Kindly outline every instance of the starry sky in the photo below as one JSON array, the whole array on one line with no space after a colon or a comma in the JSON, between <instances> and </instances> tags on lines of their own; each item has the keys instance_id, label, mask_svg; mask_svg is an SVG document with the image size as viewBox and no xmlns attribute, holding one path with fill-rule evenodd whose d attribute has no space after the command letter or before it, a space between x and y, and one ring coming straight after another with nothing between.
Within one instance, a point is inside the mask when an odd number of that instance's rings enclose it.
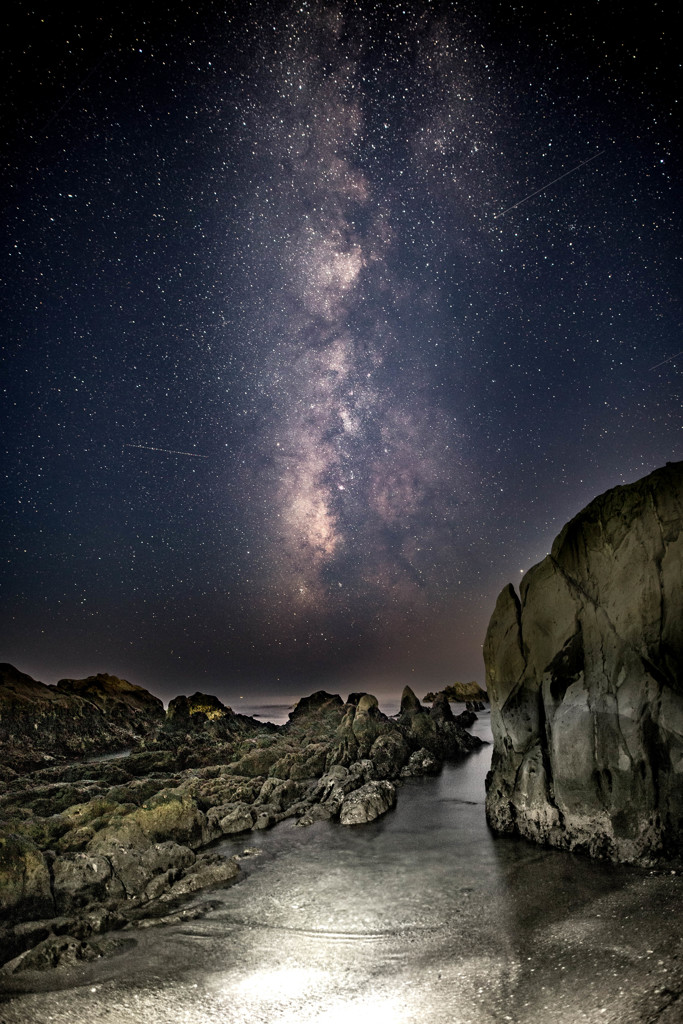
<instances>
[{"instance_id":1,"label":"starry sky","mask_svg":"<svg viewBox=\"0 0 683 1024\"><path fill-rule=\"evenodd\" d=\"M391 693L409 681L419 692L458 679L483 681L482 642L498 591L546 555L561 526L597 494L682 456L680 289L681 191L675 5L595 2L556 4L341 2L140 3L101 6L9 3L3 35L2 189L3 467L0 658L46 682L107 670L167 697L200 689L222 696L296 696L321 688Z\"/></svg>"}]
</instances>

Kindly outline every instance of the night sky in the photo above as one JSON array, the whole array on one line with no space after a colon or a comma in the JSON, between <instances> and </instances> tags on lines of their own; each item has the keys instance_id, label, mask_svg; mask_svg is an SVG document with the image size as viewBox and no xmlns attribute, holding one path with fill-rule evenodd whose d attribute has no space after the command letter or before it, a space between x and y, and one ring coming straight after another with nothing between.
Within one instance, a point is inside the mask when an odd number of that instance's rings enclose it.
<instances>
[{"instance_id":1,"label":"night sky","mask_svg":"<svg viewBox=\"0 0 683 1024\"><path fill-rule=\"evenodd\" d=\"M597 494L681 457L680 164L675 4L532 4L348 2L152 4L76 6L10 4L3 46L2 174L3 474L0 658L45 682L107 670L167 697L200 689L227 699L355 689L391 694L409 680L418 693L456 679L483 681L482 642L498 591L545 555L563 524Z\"/></svg>"}]
</instances>

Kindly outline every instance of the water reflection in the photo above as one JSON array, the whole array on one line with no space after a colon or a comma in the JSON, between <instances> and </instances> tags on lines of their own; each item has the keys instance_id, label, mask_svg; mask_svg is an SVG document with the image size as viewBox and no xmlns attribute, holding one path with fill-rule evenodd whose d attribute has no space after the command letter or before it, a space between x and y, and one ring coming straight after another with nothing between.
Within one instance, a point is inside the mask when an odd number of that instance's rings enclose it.
<instances>
[{"instance_id":1,"label":"water reflection","mask_svg":"<svg viewBox=\"0 0 683 1024\"><path fill-rule=\"evenodd\" d=\"M630 990L639 977L644 999L652 987L648 956L656 957L657 943L672 940L681 907L680 888L673 894L639 873L491 834L485 822L483 785L492 750L488 746L433 778L408 780L400 791L397 809L367 826L347 827L324 821L304 829L289 823L224 842L220 847L227 855L256 848L261 854L243 859L244 879L232 888L210 893L210 912L199 921L135 932L136 950L83 967L69 976L42 978L40 985L65 984L67 991L27 995L3 1007L2 1023L105 1024L243 1024L262 1021L272 1024L502 1024L574 1024L582 1019L625 1024L642 1020ZM477 722L477 731L486 735L487 717ZM661 927L668 907L668 932Z\"/></svg>"}]
</instances>

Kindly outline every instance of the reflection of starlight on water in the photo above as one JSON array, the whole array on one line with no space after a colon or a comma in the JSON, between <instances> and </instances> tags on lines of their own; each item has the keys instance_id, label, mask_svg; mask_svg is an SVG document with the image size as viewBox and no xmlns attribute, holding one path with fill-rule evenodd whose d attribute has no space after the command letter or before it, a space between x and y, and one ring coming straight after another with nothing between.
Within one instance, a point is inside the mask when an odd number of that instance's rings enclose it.
<instances>
[{"instance_id":1,"label":"reflection of starlight on water","mask_svg":"<svg viewBox=\"0 0 683 1024\"><path fill-rule=\"evenodd\" d=\"M223 996L227 999L248 1000L256 1015L277 1009L277 1018L287 1024L315 1019L316 1024L346 1024L350 1020L362 1024L412 1024L416 1015L406 1007L404 1000L375 994L340 996L335 988L336 975L321 970L292 966L259 971L249 975L232 988L224 989ZM301 1004L320 1001L320 994L324 992L325 1010L316 1007L311 1017ZM347 940L364 936L343 936Z\"/></svg>"}]
</instances>

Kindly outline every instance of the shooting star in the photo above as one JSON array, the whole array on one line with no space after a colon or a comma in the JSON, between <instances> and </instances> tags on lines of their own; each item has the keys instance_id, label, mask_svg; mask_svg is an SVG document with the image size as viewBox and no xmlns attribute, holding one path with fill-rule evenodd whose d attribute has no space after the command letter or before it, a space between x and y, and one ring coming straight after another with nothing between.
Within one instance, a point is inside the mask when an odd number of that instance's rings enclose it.
<instances>
[{"instance_id":1,"label":"shooting star","mask_svg":"<svg viewBox=\"0 0 683 1024\"><path fill-rule=\"evenodd\" d=\"M164 448L149 446L124 443L123 447L127 447L154 451L200 458L208 458L208 456L195 453L191 453L183 451L164 449Z\"/></svg>"},{"instance_id":2,"label":"shooting star","mask_svg":"<svg viewBox=\"0 0 683 1024\"><path fill-rule=\"evenodd\" d=\"M558 177L552 180L506 209L494 215L493 220L503 216L553 185L604 154L605 150L603 150L589 158L576 165Z\"/></svg>"},{"instance_id":3,"label":"shooting star","mask_svg":"<svg viewBox=\"0 0 683 1024\"><path fill-rule=\"evenodd\" d=\"M682 355L683 355L683 350L679 352L648 368L649 372L669 362Z\"/></svg>"}]
</instances>

